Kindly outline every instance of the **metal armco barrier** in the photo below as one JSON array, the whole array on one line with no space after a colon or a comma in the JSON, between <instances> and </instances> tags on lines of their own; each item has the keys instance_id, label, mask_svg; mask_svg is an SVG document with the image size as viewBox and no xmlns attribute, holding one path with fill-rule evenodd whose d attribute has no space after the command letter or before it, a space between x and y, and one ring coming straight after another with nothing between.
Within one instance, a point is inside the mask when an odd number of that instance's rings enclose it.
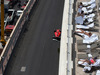
<instances>
[{"instance_id":1,"label":"metal armco barrier","mask_svg":"<svg viewBox=\"0 0 100 75\"><path fill-rule=\"evenodd\" d=\"M31 10L33 6L36 1L37 0L29 0L29 1L26 6L23 13L18 20L15 26L15 27L12 32L8 40L7 41L7 42L1 54L0 59L0 75L3 75L3 73L5 69L11 54L14 47L16 43L21 31L23 26L24 26L24 24L27 20Z\"/></svg>"}]
</instances>

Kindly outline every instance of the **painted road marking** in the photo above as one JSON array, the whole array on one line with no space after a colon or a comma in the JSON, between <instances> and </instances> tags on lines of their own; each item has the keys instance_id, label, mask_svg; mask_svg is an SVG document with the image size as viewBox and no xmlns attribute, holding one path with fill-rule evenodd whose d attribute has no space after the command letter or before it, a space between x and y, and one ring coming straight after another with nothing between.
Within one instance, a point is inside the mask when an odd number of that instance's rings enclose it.
<instances>
[{"instance_id":1,"label":"painted road marking","mask_svg":"<svg viewBox=\"0 0 100 75\"><path fill-rule=\"evenodd\" d=\"M21 72L25 72L26 71L26 67L21 67Z\"/></svg>"}]
</instances>

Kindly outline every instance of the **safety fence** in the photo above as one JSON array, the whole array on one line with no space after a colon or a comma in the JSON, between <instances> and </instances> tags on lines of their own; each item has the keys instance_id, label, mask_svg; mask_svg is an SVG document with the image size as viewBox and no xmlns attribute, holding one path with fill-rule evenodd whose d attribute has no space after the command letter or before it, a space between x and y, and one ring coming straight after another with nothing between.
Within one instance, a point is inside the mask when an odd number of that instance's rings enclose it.
<instances>
[{"instance_id":1,"label":"safety fence","mask_svg":"<svg viewBox=\"0 0 100 75\"><path fill-rule=\"evenodd\" d=\"M1 54L0 59L0 75L3 75L5 69L7 65L9 59L11 55L13 49L16 43L18 38L25 23L28 19L28 17L30 14L30 12L32 8L36 1L37 0L29 0L24 10L23 11L22 15L21 15L17 21L15 26L8 40L7 41L7 42Z\"/></svg>"}]
</instances>

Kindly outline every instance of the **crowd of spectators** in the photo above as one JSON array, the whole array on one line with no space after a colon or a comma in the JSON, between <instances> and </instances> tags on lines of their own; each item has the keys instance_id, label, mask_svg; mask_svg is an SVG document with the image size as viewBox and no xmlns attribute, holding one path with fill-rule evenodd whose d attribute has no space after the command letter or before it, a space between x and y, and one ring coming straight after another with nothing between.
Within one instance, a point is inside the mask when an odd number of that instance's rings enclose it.
<instances>
[{"instance_id":1,"label":"crowd of spectators","mask_svg":"<svg viewBox=\"0 0 100 75\"><path fill-rule=\"evenodd\" d=\"M96 42L98 42L99 38L100 37L96 34L90 31L92 29L93 30L94 29L96 24L95 21L97 20L96 16L97 14L95 10L97 8L96 1L97 0L91 0L88 2L80 2L77 7L78 7L77 16L76 18L75 16L76 29L74 33L75 34L81 37L82 37L82 41L84 41L81 43L88 45L92 44ZM78 65L83 66L83 71L86 72L88 71L89 73L92 69L96 68L95 69L99 70L100 68L100 59L96 57L93 57L91 53L88 53L88 58L86 59L79 59L78 61Z\"/></svg>"}]
</instances>

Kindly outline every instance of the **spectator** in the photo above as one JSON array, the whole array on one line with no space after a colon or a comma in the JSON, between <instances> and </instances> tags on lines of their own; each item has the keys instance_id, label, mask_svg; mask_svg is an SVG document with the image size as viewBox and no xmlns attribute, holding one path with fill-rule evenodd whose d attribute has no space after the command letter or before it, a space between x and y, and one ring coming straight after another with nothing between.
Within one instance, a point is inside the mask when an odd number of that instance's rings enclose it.
<instances>
[{"instance_id":1,"label":"spectator","mask_svg":"<svg viewBox=\"0 0 100 75\"><path fill-rule=\"evenodd\" d=\"M18 3L17 7L18 5L18 8L21 8L21 3Z\"/></svg>"},{"instance_id":2,"label":"spectator","mask_svg":"<svg viewBox=\"0 0 100 75\"><path fill-rule=\"evenodd\" d=\"M89 37L91 37L92 33L91 32L87 32L81 29L78 30L80 31L76 31L73 33L82 33L88 36Z\"/></svg>"},{"instance_id":3,"label":"spectator","mask_svg":"<svg viewBox=\"0 0 100 75\"><path fill-rule=\"evenodd\" d=\"M26 2L27 5L28 1L28 0Z\"/></svg>"},{"instance_id":4,"label":"spectator","mask_svg":"<svg viewBox=\"0 0 100 75\"><path fill-rule=\"evenodd\" d=\"M78 61L78 65L84 66L84 67L83 71L87 72L85 71L91 71L91 69L96 67L100 67L100 59L97 59L97 57L92 58L94 57L92 57L88 59L79 59Z\"/></svg>"},{"instance_id":5,"label":"spectator","mask_svg":"<svg viewBox=\"0 0 100 75\"><path fill-rule=\"evenodd\" d=\"M80 65L85 66L90 64L90 61L87 59L79 59L78 61L78 65Z\"/></svg>"},{"instance_id":6,"label":"spectator","mask_svg":"<svg viewBox=\"0 0 100 75\"><path fill-rule=\"evenodd\" d=\"M20 2L22 1L18 0L18 3L22 3Z\"/></svg>"},{"instance_id":7,"label":"spectator","mask_svg":"<svg viewBox=\"0 0 100 75\"><path fill-rule=\"evenodd\" d=\"M26 6L26 2L24 2L24 6Z\"/></svg>"},{"instance_id":8,"label":"spectator","mask_svg":"<svg viewBox=\"0 0 100 75\"><path fill-rule=\"evenodd\" d=\"M82 2L80 2L80 5L79 3L78 8L82 8L83 6Z\"/></svg>"}]
</instances>

